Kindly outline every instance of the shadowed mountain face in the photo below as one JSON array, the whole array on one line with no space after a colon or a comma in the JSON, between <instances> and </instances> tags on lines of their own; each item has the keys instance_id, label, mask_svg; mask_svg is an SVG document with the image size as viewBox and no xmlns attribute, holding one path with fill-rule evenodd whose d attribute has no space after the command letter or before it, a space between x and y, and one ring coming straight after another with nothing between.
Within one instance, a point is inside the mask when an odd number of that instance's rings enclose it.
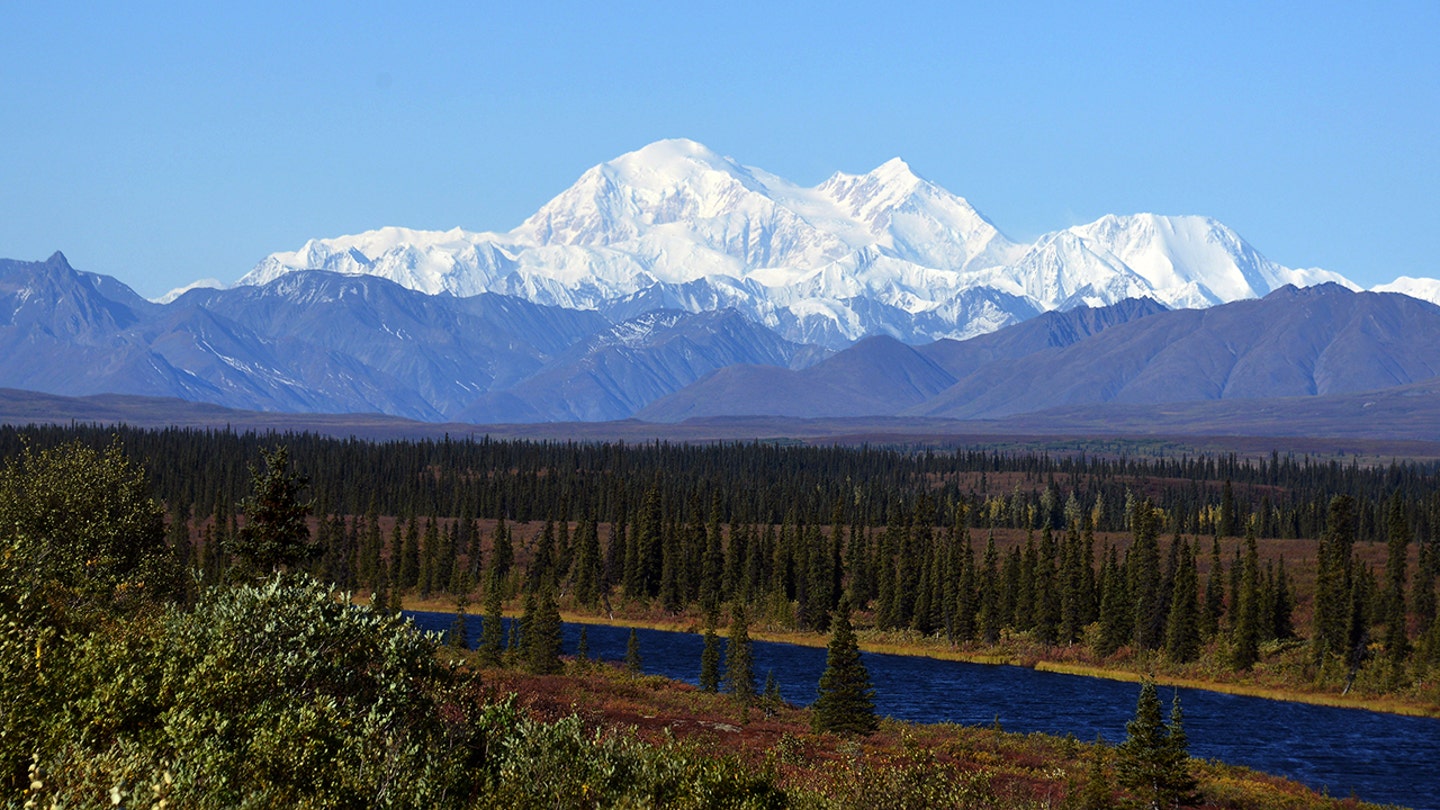
<instances>
[{"instance_id":1,"label":"shadowed mountain face","mask_svg":"<svg viewBox=\"0 0 1440 810\"><path fill-rule=\"evenodd\" d=\"M1334 284L1303 289L1283 288L1263 299L1237 302L1204 310L1182 310L1144 318L1114 327L1070 346L1041 350L1017 360L983 366L936 397L906 409L905 414L969 418L992 418L1069 405L1112 403L1140 404L1225 399L1310 396L1380 389L1430 379L1440 374L1440 306L1389 293L1355 293Z\"/></svg>"},{"instance_id":2,"label":"shadowed mountain face","mask_svg":"<svg viewBox=\"0 0 1440 810\"><path fill-rule=\"evenodd\" d=\"M793 372L777 368L733 366L719 371L684 390L657 401L637 414L640 418L666 422L698 417L745 415L824 417L896 415L922 405L943 393L961 379L987 366L1006 363L1045 350L1068 346L1115 325L1167 310L1150 299L1136 299L1101 308L1082 307L1064 312L1050 312L1011 327L965 341L943 340L914 348L887 337L870 337L810 368Z\"/></svg>"},{"instance_id":3,"label":"shadowed mountain face","mask_svg":"<svg viewBox=\"0 0 1440 810\"><path fill-rule=\"evenodd\" d=\"M640 411L639 417L667 422L696 417L757 415L796 416L921 416L963 419L996 418L1060 407L1114 403L1135 404L1311 396L1381 389L1430 379L1440 374L1440 307L1405 296L1386 293L1356 293L1334 284L1301 289L1285 287L1260 300L1247 300L1200 310L1166 311L1152 300L1138 299L1108 307L1048 313L1021 324L966 341L941 341L916 348L877 338L866 340L811 368L799 372L738 367L725 369Z\"/></svg>"},{"instance_id":4,"label":"shadowed mountain face","mask_svg":"<svg viewBox=\"0 0 1440 810\"><path fill-rule=\"evenodd\" d=\"M814 348L794 344L728 310L696 313L662 309L634 317L580 341L533 376L504 391L484 396L456 416L466 422L602 421L627 418L650 402L680 389L712 371L737 364L758 363L779 367L811 362L825 353Z\"/></svg>"},{"instance_id":5,"label":"shadowed mountain face","mask_svg":"<svg viewBox=\"0 0 1440 810\"><path fill-rule=\"evenodd\" d=\"M75 271L59 253L43 263L0 261L0 350L0 385L67 395L115 393L173 397L259 411L381 413L434 421L469 410L507 420L622 418L656 397L678 389L729 362L804 364L824 356L824 352L785 341L731 312L649 314L615 326L599 313L537 305L518 298L487 293L467 298L417 293L380 278L316 272L288 274L266 285L225 290L195 289L164 305L148 302L111 278ZM495 400L519 402L509 413L491 414Z\"/></svg>"}]
</instances>

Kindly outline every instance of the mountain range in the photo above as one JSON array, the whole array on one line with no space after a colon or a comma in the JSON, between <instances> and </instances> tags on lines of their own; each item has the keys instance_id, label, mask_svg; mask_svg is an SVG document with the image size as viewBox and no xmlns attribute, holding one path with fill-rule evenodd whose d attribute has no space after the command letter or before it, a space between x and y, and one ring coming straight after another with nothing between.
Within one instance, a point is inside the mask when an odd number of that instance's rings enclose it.
<instances>
[{"instance_id":1,"label":"mountain range","mask_svg":"<svg viewBox=\"0 0 1440 810\"><path fill-rule=\"evenodd\" d=\"M595 167L509 232L420 231L389 227L350 236L309 240L297 251L270 254L238 282L259 285L296 271L315 270L384 277L413 290L464 296L493 291L542 304L599 311L616 320L656 307L697 311L731 308L793 342L842 348L867 335L886 334L908 343L971 337L1050 311L1148 296L1172 308L1191 308L1262 296L1282 286L1333 282L1356 286L1332 271L1287 268L1267 259L1223 223L1201 216L1116 215L1042 236L1030 244L1013 242L966 200L917 175L896 158L861 176L838 173L811 189L739 163L690 140L660 141Z\"/></svg>"},{"instance_id":2,"label":"mountain range","mask_svg":"<svg viewBox=\"0 0 1440 810\"><path fill-rule=\"evenodd\" d=\"M201 281L151 302L111 277L74 269L60 252L41 262L0 260L0 386L70 396L117 394L173 398L259 412L383 414L430 422L509 423L737 418L991 420L1048 412L1095 423L1091 409L1147 408L1178 403L1336 397L1424 384L1440 372L1440 306L1440 280L1402 278L1371 293L1328 271L1288 269L1267 259L1223 224L1204 217L1108 216L1022 244L1010 240L972 206L893 160L864 175L837 174L810 189L723 157L690 140L658 142L597 167L506 234L392 229L307 242L299 251L269 255L233 286ZM1382 401L1430 409L1433 397L1396 396Z\"/></svg>"},{"instance_id":3,"label":"mountain range","mask_svg":"<svg viewBox=\"0 0 1440 810\"><path fill-rule=\"evenodd\" d=\"M1078 407L1334 396L1419 384L1440 374L1440 307L1399 293L1356 292L1335 284L1282 288L1268 295L1197 310L1171 310L1151 299L1129 299L1109 306L1057 310L965 341L946 339L912 346L885 335L871 336L841 351L789 341L731 309L703 312L653 310L613 323L596 311L547 306L491 292L465 297L415 292L380 277L313 271L286 274L264 285L188 291L166 305L147 301L113 278L76 270L58 253L44 262L0 261L0 386L72 396L112 393L175 398L255 411L302 413L379 413L435 422L500 423L640 419L658 422L720 417L992 419ZM1433 396L1386 400L1434 409Z\"/></svg>"}]
</instances>

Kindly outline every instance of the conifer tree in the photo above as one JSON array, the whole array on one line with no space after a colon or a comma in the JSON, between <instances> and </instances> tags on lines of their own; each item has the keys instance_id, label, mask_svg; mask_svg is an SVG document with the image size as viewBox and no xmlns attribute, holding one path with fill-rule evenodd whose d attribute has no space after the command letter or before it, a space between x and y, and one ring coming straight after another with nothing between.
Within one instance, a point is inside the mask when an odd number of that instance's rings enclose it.
<instances>
[{"instance_id":1,"label":"conifer tree","mask_svg":"<svg viewBox=\"0 0 1440 810\"><path fill-rule=\"evenodd\" d=\"M1404 661L1409 652L1406 589L1408 548L1412 537L1409 523L1404 511L1404 506L1398 491L1391 496L1388 520L1388 533L1386 575L1387 584L1385 589L1383 618L1386 624L1384 642L1387 658L1397 685L1403 670Z\"/></svg>"},{"instance_id":2,"label":"conifer tree","mask_svg":"<svg viewBox=\"0 0 1440 810\"><path fill-rule=\"evenodd\" d=\"M321 549L313 542L307 521L313 502L301 499L301 493L309 484L309 479L290 469L288 448L282 445L270 451L261 451L265 469L263 473L252 465L250 469L252 494L243 502L247 522L233 537L229 553L251 572L262 574L293 567L316 557Z\"/></svg>"},{"instance_id":3,"label":"conifer tree","mask_svg":"<svg viewBox=\"0 0 1440 810\"><path fill-rule=\"evenodd\" d=\"M1271 637L1282 641L1294 638L1294 629L1292 619L1294 607L1294 599L1286 570L1284 559L1280 558L1276 574L1272 614L1270 618Z\"/></svg>"},{"instance_id":4,"label":"conifer tree","mask_svg":"<svg viewBox=\"0 0 1440 810\"><path fill-rule=\"evenodd\" d=\"M1201 624L1202 634L1207 639L1211 638L1219 631L1221 619L1224 613L1224 570L1219 539L1217 535L1212 541L1210 568L1206 581L1204 597L1205 603Z\"/></svg>"},{"instance_id":5,"label":"conifer tree","mask_svg":"<svg viewBox=\"0 0 1440 810\"><path fill-rule=\"evenodd\" d=\"M1183 540L1178 540L1179 556L1166 631L1166 655L1172 662L1182 663L1198 658L1200 647L1198 589L1196 565L1187 543Z\"/></svg>"},{"instance_id":6,"label":"conifer tree","mask_svg":"<svg viewBox=\"0 0 1440 810\"><path fill-rule=\"evenodd\" d=\"M481 632L481 640L478 648L482 661L491 666L497 666L501 663L504 650L504 639L502 603L500 591L492 574L491 583L486 587L484 610Z\"/></svg>"},{"instance_id":7,"label":"conifer tree","mask_svg":"<svg viewBox=\"0 0 1440 810\"><path fill-rule=\"evenodd\" d=\"M819 681L818 696L812 707L812 727L818 733L827 732L864 735L872 732L879 726L874 709L873 692L867 670L860 655L850 619L850 603L843 599L834 617L834 630L827 652L827 665Z\"/></svg>"},{"instance_id":8,"label":"conifer tree","mask_svg":"<svg viewBox=\"0 0 1440 810\"><path fill-rule=\"evenodd\" d=\"M577 531L574 567L574 595L580 605L593 608L598 601L600 592L601 569L600 550L597 525L593 519L587 517L581 521Z\"/></svg>"},{"instance_id":9,"label":"conifer tree","mask_svg":"<svg viewBox=\"0 0 1440 810\"><path fill-rule=\"evenodd\" d=\"M1356 529L1356 510L1354 497L1347 495L1339 495L1332 498L1328 508L1325 531L1318 551L1312 642L1312 651L1316 664L1321 663L1327 655L1346 655L1349 649L1348 643L1352 596L1352 551Z\"/></svg>"},{"instance_id":10,"label":"conifer tree","mask_svg":"<svg viewBox=\"0 0 1440 810\"><path fill-rule=\"evenodd\" d=\"M720 684L721 651L719 638L715 631L713 619L707 623L704 635L704 644L702 652L699 679L699 688L705 692L716 692Z\"/></svg>"},{"instance_id":11,"label":"conifer tree","mask_svg":"<svg viewBox=\"0 0 1440 810\"><path fill-rule=\"evenodd\" d=\"M589 661L590 655L590 650L588 640L588 628L582 624L579 633L577 641L576 654L577 661L583 664Z\"/></svg>"},{"instance_id":12,"label":"conifer tree","mask_svg":"<svg viewBox=\"0 0 1440 810\"><path fill-rule=\"evenodd\" d=\"M491 565L492 583L500 583L503 596L505 582L514 563L514 549L510 530L506 519L502 516L498 520L492 536Z\"/></svg>"},{"instance_id":13,"label":"conifer tree","mask_svg":"<svg viewBox=\"0 0 1440 810\"><path fill-rule=\"evenodd\" d=\"M773 670L768 670L761 697L762 705L767 716L772 715L783 705L783 699L778 681L776 681Z\"/></svg>"},{"instance_id":14,"label":"conifer tree","mask_svg":"<svg viewBox=\"0 0 1440 810\"><path fill-rule=\"evenodd\" d=\"M1241 581L1232 632L1231 657L1232 666L1239 671L1249 670L1259 660L1259 653L1261 610L1260 577L1257 544L1253 525L1247 530L1245 552L1241 572Z\"/></svg>"},{"instance_id":15,"label":"conifer tree","mask_svg":"<svg viewBox=\"0 0 1440 810\"><path fill-rule=\"evenodd\" d=\"M1435 622L1437 610L1435 590L1435 583L1437 568L1440 564L1440 553L1437 553L1434 540L1421 540L1418 544L1418 556L1416 573L1412 583L1411 606L1418 623L1418 635L1422 639L1426 636Z\"/></svg>"},{"instance_id":16,"label":"conifer tree","mask_svg":"<svg viewBox=\"0 0 1440 810\"><path fill-rule=\"evenodd\" d=\"M1188 746L1181 722L1178 693L1172 705L1171 724L1168 728L1162 716L1162 708L1153 682L1147 680L1142 685L1135 718L1127 724L1127 739L1117 748L1116 774L1119 784L1137 796L1153 810L1197 803L1195 793L1196 783L1188 768Z\"/></svg>"},{"instance_id":17,"label":"conifer tree","mask_svg":"<svg viewBox=\"0 0 1440 810\"><path fill-rule=\"evenodd\" d=\"M631 628L627 640L625 663L626 670L632 674L638 674L642 673L643 663L641 655L637 629Z\"/></svg>"},{"instance_id":18,"label":"conifer tree","mask_svg":"<svg viewBox=\"0 0 1440 810\"><path fill-rule=\"evenodd\" d=\"M1004 623L999 574L999 557L992 530L989 534L983 557L983 567L980 575L978 615L977 619L978 631L985 642L992 644L999 640Z\"/></svg>"},{"instance_id":19,"label":"conifer tree","mask_svg":"<svg viewBox=\"0 0 1440 810\"><path fill-rule=\"evenodd\" d=\"M555 525L553 520L547 520L537 540L529 568L526 573L524 586L527 593L537 593L553 584L555 549Z\"/></svg>"},{"instance_id":20,"label":"conifer tree","mask_svg":"<svg viewBox=\"0 0 1440 810\"><path fill-rule=\"evenodd\" d=\"M467 617L468 601L462 599L457 601L457 607L456 616L446 636L446 642L452 648L459 651L467 651L469 638Z\"/></svg>"},{"instance_id":21,"label":"conifer tree","mask_svg":"<svg viewBox=\"0 0 1440 810\"><path fill-rule=\"evenodd\" d=\"M1100 606L1099 631L1095 641L1095 650L1098 655L1105 657L1113 654L1130 640L1133 627L1131 606L1125 574L1118 562L1118 553L1115 547L1109 545L1101 579L1103 592Z\"/></svg>"},{"instance_id":22,"label":"conifer tree","mask_svg":"<svg viewBox=\"0 0 1440 810\"><path fill-rule=\"evenodd\" d=\"M419 584L421 560L419 546L419 530L415 519L412 515L402 530L399 520L396 525L396 532L400 535L399 560L393 567L394 575L393 590L397 593L415 588Z\"/></svg>"},{"instance_id":23,"label":"conifer tree","mask_svg":"<svg viewBox=\"0 0 1440 810\"><path fill-rule=\"evenodd\" d=\"M708 519L705 528L705 539L702 570L699 585L698 598L702 610L709 614L718 610L721 602L727 571L722 535L720 499L718 489L712 495Z\"/></svg>"},{"instance_id":24,"label":"conifer tree","mask_svg":"<svg viewBox=\"0 0 1440 810\"><path fill-rule=\"evenodd\" d=\"M756 692L751 642L748 632L748 618L744 606L737 603L732 608L731 622L725 657L725 671L724 682L728 691L743 704L748 706L754 699Z\"/></svg>"},{"instance_id":25,"label":"conifer tree","mask_svg":"<svg viewBox=\"0 0 1440 810\"><path fill-rule=\"evenodd\" d=\"M1133 639L1138 649L1158 649L1164 642L1168 603L1164 602L1161 586L1161 573L1155 511L1152 503L1147 499L1136 505L1132 520L1134 543L1127 557L1127 571L1128 587L1132 601Z\"/></svg>"},{"instance_id":26,"label":"conifer tree","mask_svg":"<svg viewBox=\"0 0 1440 810\"><path fill-rule=\"evenodd\" d=\"M564 670L559 657L562 646L562 623L552 589L546 587L535 602L534 614L525 623L523 640L527 669L534 674L553 674Z\"/></svg>"}]
</instances>

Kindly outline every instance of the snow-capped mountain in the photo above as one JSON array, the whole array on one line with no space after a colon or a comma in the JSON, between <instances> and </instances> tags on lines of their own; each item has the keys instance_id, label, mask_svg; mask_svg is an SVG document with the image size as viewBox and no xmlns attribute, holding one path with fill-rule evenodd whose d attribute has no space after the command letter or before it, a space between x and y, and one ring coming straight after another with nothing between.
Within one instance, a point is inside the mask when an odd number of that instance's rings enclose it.
<instances>
[{"instance_id":1,"label":"snow-capped mountain","mask_svg":"<svg viewBox=\"0 0 1440 810\"><path fill-rule=\"evenodd\" d=\"M509 233L389 229L307 242L299 251L271 254L238 282L243 285L262 284L299 269L377 275L422 292L464 295L491 292L523 297L540 304L636 314L636 302L699 311L731 307L791 340L842 347L867 334L887 334L911 342L975 336L1046 311L1147 296L1173 307L1201 307L1263 295L1286 284L1351 283L1333 272L1289 269L1268 260L1225 225L1200 216L1117 215L1042 236L1031 246L1013 243L967 201L916 175L901 159L892 160L863 175L836 174L811 189L724 157L693 141L667 139L597 166Z\"/></svg>"},{"instance_id":2,"label":"snow-capped mountain","mask_svg":"<svg viewBox=\"0 0 1440 810\"><path fill-rule=\"evenodd\" d=\"M1394 292L1404 294L1408 296L1440 305L1440 280L1429 278L1417 278L1402 276L1392 282L1374 287L1375 292Z\"/></svg>"}]
</instances>

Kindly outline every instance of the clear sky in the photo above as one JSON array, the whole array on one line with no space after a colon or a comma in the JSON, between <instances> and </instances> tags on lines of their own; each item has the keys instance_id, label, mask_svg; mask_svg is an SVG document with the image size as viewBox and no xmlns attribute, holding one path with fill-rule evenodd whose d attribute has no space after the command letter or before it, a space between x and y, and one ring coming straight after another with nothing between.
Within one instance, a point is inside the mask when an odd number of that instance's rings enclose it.
<instances>
[{"instance_id":1,"label":"clear sky","mask_svg":"<svg viewBox=\"0 0 1440 810\"><path fill-rule=\"evenodd\" d=\"M584 2L271 3L9 2L0 7L0 258L43 259L58 248L79 268L114 275L149 297L203 276L232 282L270 251L297 249L305 240L393 225L430 229L508 230L592 166L660 138L689 137L748 164L810 186L836 171L865 172L893 156L975 205L1011 238L1024 239L1111 213L1206 214L1227 223L1271 259L1292 267L1324 266L1368 286L1402 275L1440 276L1431 240L1440 219L1440 3L1014 3Z\"/></svg>"}]
</instances>

